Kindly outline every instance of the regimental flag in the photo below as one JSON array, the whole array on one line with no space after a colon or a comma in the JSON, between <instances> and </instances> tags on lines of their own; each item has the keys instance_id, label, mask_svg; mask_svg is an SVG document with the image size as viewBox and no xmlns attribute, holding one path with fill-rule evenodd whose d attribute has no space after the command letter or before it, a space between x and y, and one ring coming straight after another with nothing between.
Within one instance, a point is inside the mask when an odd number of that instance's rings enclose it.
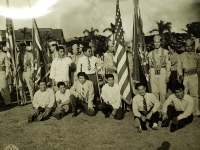
<instances>
[{"instance_id":1,"label":"regimental flag","mask_svg":"<svg viewBox=\"0 0 200 150\"><path fill-rule=\"evenodd\" d=\"M141 82L140 81L139 65L139 58L138 43L139 39L138 38L138 21L137 8L136 3L137 5L138 0L133 0L134 4L134 9L133 24L133 43L132 41L133 47L132 45L134 55L133 60L133 73L132 77L135 83Z\"/></svg>"},{"instance_id":2,"label":"regimental flag","mask_svg":"<svg viewBox=\"0 0 200 150\"><path fill-rule=\"evenodd\" d=\"M125 49L125 45L123 33L123 29L122 24L120 11L119 6L119 0L117 0L116 9L115 29L115 48L114 63L116 64L118 76L118 80L120 89L120 93L122 97L126 102L130 104L131 102L132 96L129 79L128 72L127 61L127 57Z\"/></svg>"},{"instance_id":3,"label":"regimental flag","mask_svg":"<svg viewBox=\"0 0 200 150\"><path fill-rule=\"evenodd\" d=\"M133 0L134 8L133 28L133 47L134 55L133 62L134 60L133 76L133 80L136 82L141 82L140 74L144 74L145 78L147 82L147 85L150 92L149 74L148 57L147 59L148 52L146 48L145 37L144 38L143 27L142 19L141 17L139 5L139 1L137 0ZM139 66L141 66L141 71L139 70Z\"/></svg>"},{"instance_id":4,"label":"regimental flag","mask_svg":"<svg viewBox=\"0 0 200 150\"><path fill-rule=\"evenodd\" d=\"M48 80L48 76L50 72L49 70L48 63L48 59L47 54L42 45L41 42L40 34L36 23L35 19L33 19L33 48L34 62L34 66L36 74L35 79L35 84L40 80L46 79L47 82Z\"/></svg>"}]
</instances>

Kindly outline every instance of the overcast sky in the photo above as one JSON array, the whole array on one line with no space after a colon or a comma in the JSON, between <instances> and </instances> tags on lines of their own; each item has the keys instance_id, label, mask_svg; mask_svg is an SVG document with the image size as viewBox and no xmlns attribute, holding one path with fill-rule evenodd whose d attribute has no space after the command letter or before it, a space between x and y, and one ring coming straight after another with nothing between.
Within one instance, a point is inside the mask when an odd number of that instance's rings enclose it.
<instances>
[{"instance_id":1,"label":"overcast sky","mask_svg":"<svg viewBox=\"0 0 200 150\"><path fill-rule=\"evenodd\" d=\"M88 29L94 28L99 29L100 33L106 36L110 34L101 32L106 28L109 27L111 22L114 23L115 21L116 4L116 0L58 0L51 8L49 13L36 19L39 28L62 28L66 40L70 38L79 36L83 36L83 30ZM186 24L196 21L200 21L200 0L139 0L139 2L143 23L143 30L146 35L149 31L157 27L155 21L163 20L166 22L172 22L172 32L184 32L180 29L186 29ZM119 0L121 4L119 4L122 17L122 24L125 31L125 40L130 42L132 38L133 14L133 0ZM27 0L9 0L11 9L16 8L21 8L21 10L29 6ZM14 28L17 29L25 27L31 27L31 20L24 20L14 19ZM0 14L0 29L5 29L5 17ZM0 7L6 7L6 0L0 0ZM44 0L29 0L34 7L38 2ZM50 4L51 0L48 0Z\"/></svg>"}]
</instances>

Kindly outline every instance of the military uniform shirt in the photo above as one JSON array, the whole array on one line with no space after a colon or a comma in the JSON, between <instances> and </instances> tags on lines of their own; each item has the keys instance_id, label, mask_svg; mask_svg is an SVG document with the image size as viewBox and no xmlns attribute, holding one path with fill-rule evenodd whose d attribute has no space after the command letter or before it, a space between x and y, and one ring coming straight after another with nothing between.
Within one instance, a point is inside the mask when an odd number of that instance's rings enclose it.
<instances>
[{"instance_id":1,"label":"military uniform shirt","mask_svg":"<svg viewBox=\"0 0 200 150\"><path fill-rule=\"evenodd\" d=\"M2 52L0 52L0 68L1 66L0 71L6 71L6 75L8 75L9 69L9 67L6 53Z\"/></svg>"},{"instance_id":2,"label":"military uniform shirt","mask_svg":"<svg viewBox=\"0 0 200 150\"><path fill-rule=\"evenodd\" d=\"M189 53L187 52L185 52L183 53L178 56L178 61L177 70L179 75L180 75L184 74L182 73L182 69L192 70L193 69L198 69L196 68L200 67L200 56L193 52Z\"/></svg>"},{"instance_id":3,"label":"military uniform shirt","mask_svg":"<svg viewBox=\"0 0 200 150\"><path fill-rule=\"evenodd\" d=\"M149 58L149 62L150 66L154 67L154 65L158 65L160 64L161 56L161 50L163 49L157 49L159 50L154 50L150 52L149 52L148 56ZM170 71L171 67L171 63L169 59L169 55L168 51L164 49L163 60L162 64L160 65L163 66L166 68L167 73L167 77L169 77L171 73ZM153 59L153 57L152 52L155 51L155 58L156 64L154 64Z\"/></svg>"}]
</instances>

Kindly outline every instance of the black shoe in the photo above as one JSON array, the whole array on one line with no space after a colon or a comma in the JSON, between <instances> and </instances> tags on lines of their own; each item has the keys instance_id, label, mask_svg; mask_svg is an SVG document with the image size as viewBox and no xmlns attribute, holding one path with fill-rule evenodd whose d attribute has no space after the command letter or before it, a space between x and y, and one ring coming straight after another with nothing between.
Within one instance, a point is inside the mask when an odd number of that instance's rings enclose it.
<instances>
[{"instance_id":1,"label":"black shoe","mask_svg":"<svg viewBox=\"0 0 200 150\"><path fill-rule=\"evenodd\" d=\"M169 122L165 120L163 121L162 122L161 127L169 127Z\"/></svg>"},{"instance_id":2,"label":"black shoe","mask_svg":"<svg viewBox=\"0 0 200 150\"><path fill-rule=\"evenodd\" d=\"M172 123L171 122L170 128L170 132L175 132L178 128L178 126Z\"/></svg>"},{"instance_id":3,"label":"black shoe","mask_svg":"<svg viewBox=\"0 0 200 150\"><path fill-rule=\"evenodd\" d=\"M60 113L58 114L55 115L55 116L57 120L60 120L62 117Z\"/></svg>"},{"instance_id":4,"label":"black shoe","mask_svg":"<svg viewBox=\"0 0 200 150\"><path fill-rule=\"evenodd\" d=\"M78 113L77 115L77 111L75 111L72 116L73 117L77 117Z\"/></svg>"},{"instance_id":5,"label":"black shoe","mask_svg":"<svg viewBox=\"0 0 200 150\"><path fill-rule=\"evenodd\" d=\"M173 124L178 125L178 122L177 117L174 117L172 120L172 122Z\"/></svg>"},{"instance_id":6,"label":"black shoe","mask_svg":"<svg viewBox=\"0 0 200 150\"><path fill-rule=\"evenodd\" d=\"M142 126L142 130L146 131L147 130L149 129L145 126Z\"/></svg>"},{"instance_id":7,"label":"black shoe","mask_svg":"<svg viewBox=\"0 0 200 150\"><path fill-rule=\"evenodd\" d=\"M34 122L34 116L32 115L31 114L28 118L28 123L30 123Z\"/></svg>"},{"instance_id":8,"label":"black shoe","mask_svg":"<svg viewBox=\"0 0 200 150\"><path fill-rule=\"evenodd\" d=\"M108 112L106 115L105 113L105 118L109 118L110 114Z\"/></svg>"}]
</instances>

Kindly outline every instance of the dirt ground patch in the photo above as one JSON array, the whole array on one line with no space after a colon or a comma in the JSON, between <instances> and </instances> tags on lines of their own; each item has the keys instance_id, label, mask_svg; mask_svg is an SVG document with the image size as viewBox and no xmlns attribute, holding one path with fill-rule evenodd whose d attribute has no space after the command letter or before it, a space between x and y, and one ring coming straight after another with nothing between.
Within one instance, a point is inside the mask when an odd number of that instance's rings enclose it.
<instances>
[{"instance_id":1,"label":"dirt ground patch","mask_svg":"<svg viewBox=\"0 0 200 150\"><path fill-rule=\"evenodd\" d=\"M175 150L200 150L200 118L195 117L193 123L185 127L185 128L174 133L170 133L168 128L159 128L158 132L151 129L141 134L137 133L134 127L134 123L133 116L132 112L127 112L124 119L120 121L115 120L112 116L108 119L104 118L104 116L101 111L94 117L89 117L82 113L76 118L72 118L70 114L59 121L52 117L48 120L40 122L36 122L29 124L27 121L27 117L31 111L31 104L21 107L17 106L9 110L0 112L0 149L4 149L7 145L12 144L16 145L20 150L90 150L94 149L99 150L110 150L115 149L119 150L124 149L129 150L153 150L170 147L170 149Z\"/></svg>"}]
</instances>

